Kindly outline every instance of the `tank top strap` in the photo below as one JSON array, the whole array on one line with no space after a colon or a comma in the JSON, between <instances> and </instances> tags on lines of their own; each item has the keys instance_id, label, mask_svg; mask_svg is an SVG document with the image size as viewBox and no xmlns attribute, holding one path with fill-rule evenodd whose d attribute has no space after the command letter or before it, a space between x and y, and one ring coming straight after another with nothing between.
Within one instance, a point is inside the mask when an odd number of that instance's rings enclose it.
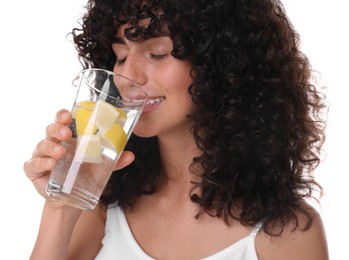
<instances>
[{"instance_id":1,"label":"tank top strap","mask_svg":"<svg viewBox=\"0 0 349 260\"><path fill-rule=\"evenodd\" d=\"M258 222L260 223L257 223L253 229L250 234L250 236L255 237L259 231L262 227L263 226L263 222Z\"/></svg>"}]
</instances>

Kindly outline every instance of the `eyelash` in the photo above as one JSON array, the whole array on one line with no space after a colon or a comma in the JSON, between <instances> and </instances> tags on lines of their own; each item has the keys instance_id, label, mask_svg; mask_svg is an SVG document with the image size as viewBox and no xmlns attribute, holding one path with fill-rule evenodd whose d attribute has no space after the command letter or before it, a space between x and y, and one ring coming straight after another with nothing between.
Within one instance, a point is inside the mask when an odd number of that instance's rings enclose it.
<instances>
[{"instance_id":1,"label":"eyelash","mask_svg":"<svg viewBox=\"0 0 349 260\"><path fill-rule=\"evenodd\" d=\"M118 58L116 61L117 66L118 65L122 65L126 60L126 58L122 59L119 60Z\"/></svg>"},{"instance_id":2,"label":"eyelash","mask_svg":"<svg viewBox=\"0 0 349 260\"><path fill-rule=\"evenodd\" d=\"M169 54L154 55L156 54L150 54L150 58L156 60L160 61L161 60L165 59L168 55Z\"/></svg>"},{"instance_id":3,"label":"eyelash","mask_svg":"<svg viewBox=\"0 0 349 260\"><path fill-rule=\"evenodd\" d=\"M156 54L150 54L150 58L156 61L160 61L166 59L164 58L168 57L168 54L154 55ZM116 62L117 65L122 65L126 60L126 58L122 58L124 59L117 59Z\"/></svg>"}]
</instances>

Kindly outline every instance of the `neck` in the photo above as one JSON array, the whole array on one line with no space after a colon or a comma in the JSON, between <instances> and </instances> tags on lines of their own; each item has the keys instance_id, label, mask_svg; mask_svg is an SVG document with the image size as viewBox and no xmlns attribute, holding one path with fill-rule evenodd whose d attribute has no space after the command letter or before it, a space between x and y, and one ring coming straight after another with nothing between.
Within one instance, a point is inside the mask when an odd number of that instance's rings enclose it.
<instances>
[{"instance_id":1,"label":"neck","mask_svg":"<svg viewBox=\"0 0 349 260\"><path fill-rule=\"evenodd\" d=\"M173 138L159 137L159 145L161 157L162 170L165 174L167 178L165 178L161 184L160 189L163 192L170 192L167 194L176 194L177 196L181 194L187 197L193 187L192 182L197 182L199 178L198 176L190 171L190 168L193 161L193 158L200 155L200 152L196 144L193 136L189 132L185 135L182 135L181 138Z\"/></svg>"}]
</instances>

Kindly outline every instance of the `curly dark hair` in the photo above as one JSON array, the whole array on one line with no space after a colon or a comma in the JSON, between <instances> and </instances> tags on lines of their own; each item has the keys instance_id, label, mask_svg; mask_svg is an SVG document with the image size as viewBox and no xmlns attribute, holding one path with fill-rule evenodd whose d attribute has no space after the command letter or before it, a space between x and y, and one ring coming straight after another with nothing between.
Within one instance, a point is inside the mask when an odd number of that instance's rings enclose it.
<instances>
[{"instance_id":1,"label":"curly dark hair","mask_svg":"<svg viewBox=\"0 0 349 260\"><path fill-rule=\"evenodd\" d=\"M166 27L173 42L172 55L178 59L189 59L192 64L193 83L187 89L198 109L189 116L193 121L192 133L203 155L193 158L191 170L202 177L200 182L195 184L201 191L200 195L193 191L190 195L192 201L200 205L198 217L205 212L213 216L222 217L228 223L231 218L238 220L244 225L252 226L263 220L265 232L271 235L280 235L288 223L292 222L294 228L308 229L312 223L313 213L304 201L314 197L314 191L322 192L321 187L315 180L313 173L320 160L321 147L325 138L324 132L325 124L321 118L324 107L324 97L314 86L311 67L307 58L300 50L299 37L289 20L280 1L276 0L125 0L89 0L86 13L82 19L82 28L75 28L72 32L78 52L84 67L97 67L111 70L117 60L111 47L120 26L129 23L131 27L123 32L129 40L154 37ZM131 206L139 195L154 193L162 176L157 138L143 138L133 135L126 148L134 152L137 158L132 164L112 175L101 199L104 204L116 202L123 208ZM298 213L303 214L308 221L305 226L300 226ZM138 20L150 17L150 24L143 28ZM198 164L204 172L198 173L194 170Z\"/></svg>"}]
</instances>

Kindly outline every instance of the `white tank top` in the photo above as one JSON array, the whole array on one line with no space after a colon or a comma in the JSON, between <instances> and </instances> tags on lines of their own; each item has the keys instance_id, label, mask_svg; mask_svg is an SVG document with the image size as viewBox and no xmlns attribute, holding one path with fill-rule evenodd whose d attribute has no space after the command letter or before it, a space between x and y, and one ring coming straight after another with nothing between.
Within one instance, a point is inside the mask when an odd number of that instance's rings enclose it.
<instances>
[{"instance_id":1,"label":"white tank top","mask_svg":"<svg viewBox=\"0 0 349 260\"><path fill-rule=\"evenodd\" d=\"M102 241L102 248L94 260L156 260L145 253L135 239L128 224L127 220L123 211L120 207L116 206L117 207L110 207L107 212L107 217L105 229L105 235ZM262 225L261 224L257 224L250 234L237 242L212 255L202 259L203 260L258 260L255 248L255 237Z\"/></svg>"}]
</instances>

